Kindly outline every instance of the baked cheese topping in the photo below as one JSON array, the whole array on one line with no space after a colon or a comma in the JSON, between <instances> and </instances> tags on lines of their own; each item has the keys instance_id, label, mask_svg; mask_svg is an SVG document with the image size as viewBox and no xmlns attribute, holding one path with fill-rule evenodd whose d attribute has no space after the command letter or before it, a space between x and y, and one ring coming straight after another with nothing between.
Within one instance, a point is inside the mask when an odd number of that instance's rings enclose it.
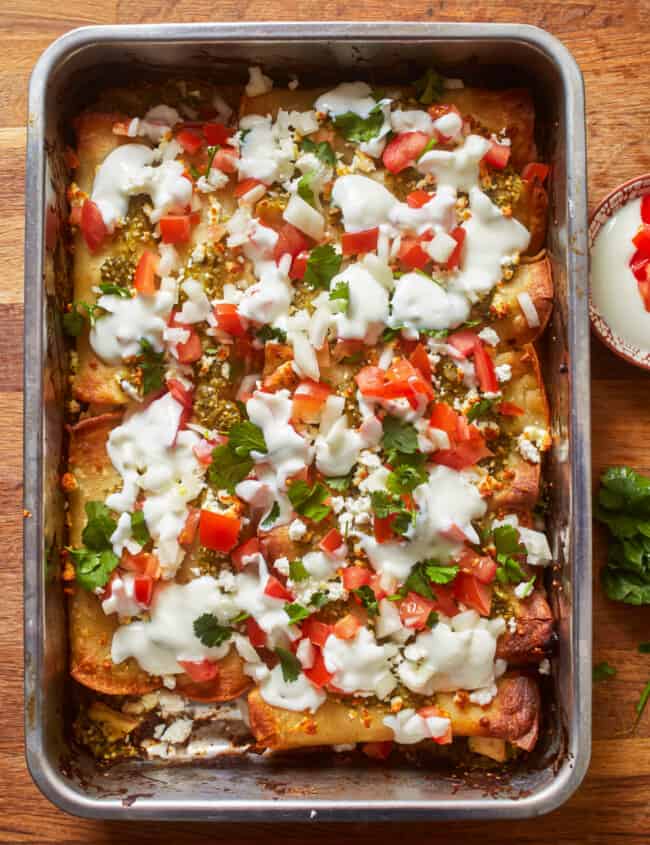
<instances>
[{"instance_id":1,"label":"baked cheese topping","mask_svg":"<svg viewBox=\"0 0 650 845\"><path fill-rule=\"evenodd\" d=\"M511 514L489 515L488 496L505 481L508 454L536 465L551 442L545 430L526 430L510 441L506 422L524 411L501 399L514 374L511 363L494 364L501 337L489 326L491 297L529 246L530 232L488 192L491 176L506 168L511 145L506 133L489 137L451 106L424 106L408 93L379 95L364 82L344 83L318 96L308 110L249 113L273 85L260 69L251 67L246 115L233 124L224 101L217 102L222 119L184 125L178 111L162 104L130 119L123 141L100 162L81 222L90 250L101 248L83 228L84 214L92 212L103 239L118 238L130 225L133 197L140 197L150 243L131 278L99 288L89 338L96 357L117 369L121 387L136 401L110 436L106 450L122 484L104 502L118 522L111 540L116 566L102 594L104 612L121 620L111 645L115 664L132 656L146 672L159 677L198 672L236 650L266 703L295 711L318 711L329 693L390 703L407 694L418 707L394 707L384 721L399 742L447 741L451 720L426 704L440 691L468 690L483 707L496 695L495 681L507 667L496 656L498 639L506 630L504 595L530 596L538 567L552 560L546 536ZM158 568L134 575L143 555L156 558ZM136 538L132 516L141 511L148 536ZM153 590L144 601L137 582L140 577L153 579ZM530 325L531 308L520 305Z\"/></svg>"}]
</instances>

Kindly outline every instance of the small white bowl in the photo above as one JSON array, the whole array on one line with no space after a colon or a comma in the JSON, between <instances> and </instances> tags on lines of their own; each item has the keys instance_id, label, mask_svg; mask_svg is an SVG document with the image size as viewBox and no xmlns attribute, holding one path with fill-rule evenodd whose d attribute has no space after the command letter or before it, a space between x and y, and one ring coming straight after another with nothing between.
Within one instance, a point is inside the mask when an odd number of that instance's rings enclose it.
<instances>
[{"instance_id":1,"label":"small white bowl","mask_svg":"<svg viewBox=\"0 0 650 845\"><path fill-rule=\"evenodd\" d=\"M609 193L596 208L590 219L589 232L589 249L591 250L599 232L608 219L628 202L650 193L650 173L630 179L623 183ZM611 328L604 317L595 306L591 294L590 287L589 302L590 319L593 331L610 350L626 361L644 369L650 370L650 352L641 349L630 344Z\"/></svg>"}]
</instances>

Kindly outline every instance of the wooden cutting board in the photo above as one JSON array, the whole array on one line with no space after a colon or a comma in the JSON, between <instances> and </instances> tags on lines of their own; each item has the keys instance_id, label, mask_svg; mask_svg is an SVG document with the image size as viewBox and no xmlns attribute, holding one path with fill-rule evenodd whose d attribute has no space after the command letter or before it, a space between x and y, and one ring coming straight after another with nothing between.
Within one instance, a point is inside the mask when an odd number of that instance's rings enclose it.
<instances>
[{"instance_id":1,"label":"wooden cutting board","mask_svg":"<svg viewBox=\"0 0 650 845\"><path fill-rule=\"evenodd\" d=\"M225 0L217 6L204 0L102 0L68 0L60 5L42 0L5 0L0 9L0 490L0 514L5 551L0 594L0 708L0 843L159 843L162 837L175 845L210 842L251 843L264 839L270 843L342 841L377 845L407 836L412 842L434 840L448 845L478 840L487 843L647 843L650 836L650 707L633 735L629 734L639 693L650 676L650 656L637 654L638 642L650 639L650 610L612 604L603 598L596 581L594 611L595 661L606 660L619 669L616 679L596 686L594 698L594 742L591 769L582 787L564 808L547 817L529 822L417 825L249 825L168 825L89 822L72 818L55 809L34 787L25 768L22 743L22 567L21 542L22 288L23 183L27 83L37 56L57 37L73 27L90 24L313 19L525 22L543 27L564 41L579 62L587 83L590 206L622 180L650 170L650 67L647 28L650 0L520 0L506 4L497 0L477 0L472 4L442 0L413 0L408 4L390 0L304 0L300 3L269 0L261 6L248 0ZM594 479L608 464L625 463L650 473L650 376L623 363L594 341L592 362ZM595 572L604 558L603 535L595 529Z\"/></svg>"}]
</instances>

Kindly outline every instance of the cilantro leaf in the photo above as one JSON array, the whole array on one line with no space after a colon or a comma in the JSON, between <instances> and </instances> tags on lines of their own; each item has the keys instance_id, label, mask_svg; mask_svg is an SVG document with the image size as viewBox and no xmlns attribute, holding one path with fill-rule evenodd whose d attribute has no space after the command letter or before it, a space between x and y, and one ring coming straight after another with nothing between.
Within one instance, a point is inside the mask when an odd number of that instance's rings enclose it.
<instances>
[{"instance_id":1,"label":"cilantro leaf","mask_svg":"<svg viewBox=\"0 0 650 845\"><path fill-rule=\"evenodd\" d=\"M360 587L352 590L352 592L360 599L363 606L367 611L370 616L377 616L379 612L378 602L374 590L368 585L363 585Z\"/></svg>"},{"instance_id":2,"label":"cilantro leaf","mask_svg":"<svg viewBox=\"0 0 650 845\"><path fill-rule=\"evenodd\" d=\"M73 305L70 311L63 315L62 321L64 332L71 337L78 337L83 330L84 324L84 318L79 312L76 305Z\"/></svg>"},{"instance_id":3,"label":"cilantro leaf","mask_svg":"<svg viewBox=\"0 0 650 845\"><path fill-rule=\"evenodd\" d=\"M75 563L76 581L82 588L92 592L99 588L104 587L108 581L112 572L118 565L119 559L111 550L107 549L100 551L84 548L68 550Z\"/></svg>"},{"instance_id":4,"label":"cilantro leaf","mask_svg":"<svg viewBox=\"0 0 650 845\"><path fill-rule=\"evenodd\" d=\"M430 582L426 574L425 566L421 563L417 563L411 570L409 575L404 583L404 587L407 592L414 592L425 598L433 600L435 596L432 590Z\"/></svg>"},{"instance_id":5,"label":"cilantro leaf","mask_svg":"<svg viewBox=\"0 0 650 845\"><path fill-rule=\"evenodd\" d=\"M376 517L380 519L385 519L389 517L393 517L390 526L391 530L397 534L404 535L415 521L416 516L416 512L408 510L399 495L394 495L390 494L385 491L380 490L371 492L371 505Z\"/></svg>"},{"instance_id":6,"label":"cilantro leaf","mask_svg":"<svg viewBox=\"0 0 650 845\"><path fill-rule=\"evenodd\" d=\"M311 206L315 206L315 196L312 184L316 175L315 171L308 171L301 176L297 184L297 194L306 202Z\"/></svg>"},{"instance_id":7,"label":"cilantro leaf","mask_svg":"<svg viewBox=\"0 0 650 845\"><path fill-rule=\"evenodd\" d=\"M102 502L96 501L88 501L85 506L85 511L87 518L87 522L82 533L82 541L87 548L99 551L112 547L110 539L117 527L116 520L111 516L109 508Z\"/></svg>"},{"instance_id":8,"label":"cilantro leaf","mask_svg":"<svg viewBox=\"0 0 650 845\"><path fill-rule=\"evenodd\" d=\"M303 279L306 284L315 289L328 289L332 278L339 272L342 260L342 256L335 251L334 247L330 244L325 244L315 247L309 254Z\"/></svg>"},{"instance_id":9,"label":"cilantro leaf","mask_svg":"<svg viewBox=\"0 0 650 845\"><path fill-rule=\"evenodd\" d=\"M616 676L617 670L605 661L604 661L593 666L592 675L594 682L600 682L606 679Z\"/></svg>"},{"instance_id":10,"label":"cilantro leaf","mask_svg":"<svg viewBox=\"0 0 650 845\"><path fill-rule=\"evenodd\" d=\"M141 351L139 366L142 372L142 378L143 394L146 395L161 388L163 384L164 376L164 352L156 352L151 343L145 338L141 338L139 343Z\"/></svg>"},{"instance_id":11,"label":"cilantro leaf","mask_svg":"<svg viewBox=\"0 0 650 845\"><path fill-rule=\"evenodd\" d=\"M212 145L207 147L208 157L205 173L206 178L208 177L217 151L221 148L220 145Z\"/></svg>"},{"instance_id":12,"label":"cilantro leaf","mask_svg":"<svg viewBox=\"0 0 650 845\"><path fill-rule=\"evenodd\" d=\"M326 480L327 485L334 491L341 492L348 490L352 482L353 469L348 475L337 477L328 477Z\"/></svg>"},{"instance_id":13,"label":"cilantro leaf","mask_svg":"<svg viewBox=\"0 0 650 845\"><path fill-rule=\"evenodd\" d=\"M349 309L350 297L349 283L346 281L339 281L329 294L329 301L333 306L332 310L342 313L347 315Z\"/></svg>"},{"instance_id":14,"label":"cilantro leaf","mask_svg":"<svg viewBox=\"0 0 650 845\"><path fill-rule=\"evenodd\" d=\"M300 559L296 559L290 562L289 567L289 577L294 582L299 582L308 579L309 574L304 565L303 561Z\"/></svg>"},{"instance_id":15,"label":"cilantro leaf","mask_svg":"<svg viewBox=\"0 0 650 845\"><path fill-rule=\"evenodd\" d=\"M383 426L382 449L387 452L400 452L408 454L412 454L418 451L417 433L413 425L402 421L395 417L387 416L383 422Z\"/></svg>"},{"instance_id":16,"label":"cilantro leaf","mask_svg":"<svg viewBox=\"0 0 650 845\"><path fill-rule=\"evenodd\" d=\"M211 613L204 613L193 621L193 630L196 637L200 640L202 644L208 647L217 647L229 640L233 633L231 627L220 624L216 616Z\"/></svg>"},{"instance_id":17,"label":"cilantro leaf","mask_svg":"<svg viewBox=\"0 0 650 845\"><path fill-rule=\"evenodd\" d=\"M475 420L487 415L492 410L494 402L490 399L484 398L473 404L467 414L467 418L468 422L472 422Z\"/></svg>"},{"instance_id":18,"label":"cilantro leaf","mask_svg":"<svg viewBox=\"0 0 650 845\"><path fill-rule=\"evenodd\" d=\"M143 510L136 510L131 515L131 533L134 539L139 545L144 546L151 538L146 523Z\"/></svg>"},{"instance_id":19,"label":"cilantro leaf","mask_svg":"<svg viewBox=\"0 0 650 845\"><path fill-rule=\"evenodd\" d=\"M526 547L520 542L518 529L513 526L506 524L494 528L493 533L493 540L498 555L505 555L526 554Z\"/></svg>"},{"instance_id":20,"label":"cilantro leaf","mask_svg":"<svg viewBox=\"0 0 650 845\"><path fill-rule=\"evenodd\" d=\"M306 137L302 142L301 147L303 152L312 153L320 160L329 166L335 167L336 163L336 157L333 149L329 143L325 141L317 143Z\"/></svg>"},{"instance_id":21,"label":"cilantro leaf","mask_svg":"<svg viewBox=\"0 0 650 845\"><path fill-rule=\"evenodd\" d=\"M328 593L324 592L318 592L313 594L310 600L310 605L318 609L322 608L324 605L328 603L329 599Z\"/></svg>"},{"instance_id":22,"label":"cilantro leaf","mask_svg":"<svg viewBox=\"0 0 650 845\"><path fill-rule=\"evenodd\" d=\"M228 435L228 445L237 456L242 457L248 457L251 451L256 451L262 453L266 453L268 449L263 433L260 427L247 420L247 421L236 423L230 428Z\"/></svg>"},{"instance_id":23,"label":"cilantro leaf","mask_svg":"<svg viewBox=\"0 0 650 845\"><path fill-rule=\"evenodd\" d=\"M426 482L428 477L425 469L421 466L413 466L405 463L397 466L389 474L386 479L386 487L391 493L398 494L411 492L418 486Z\"/></svg>"},{"instance_id":24,"label":"cilantro leaf","mask_svg":"<svg viewBox=\"0 0 650 845\"><path fill-rule=\"evenodd\" d=\"M639 653L646 654L650 654L650 642L643 642L639 644L638 649Z\"/></svg>"},{"instance_id":25,"label":"cilantro leaf","mask_svg":"<svg viewBox=\"0 0 650 845\"><path fill-rule=\"evenodd\" d=\"M425 624L427 628L432 628L439 623L439 614L435 611L431 611L428 616Z\"/></svg>"},{"instance_id":26,"label":"cilantro leaf","mask_svg":"<svg viewBox=\"0 0 650 845\"><path fill-rule=\"evenodd\" d=\"M278 502L274 501L272 506L268 514L265 518L261 523L261 528L268 528L272 526L275 522L280 514L280 510Z\"/></svg>"},{"instance_id":27,"label":"cilantro leaf","mask_svg":"<svg viewBox=\"0 0 650 845\"><path fill-rule=\"evenodd\" d=\"M436 584L447 584L454 580L459 571L459 567L456 565L450 565L444 566L433 563L429 563L425 562L424 565L426 575L429 580Z\"/></svg>"},{"instance_id":28,"label":"cilantro leaf","mask_svg":"<svg viewBox=\"0 0 650 845\"><path fill-rule=\"evenodd\" d=\"M283 678L286 683L291 683L297 680L301 672L302 667L297 657L289 651L281 647L277 647L274 652L278 657L280 662Z\"/></svg>"},{"instance_id":29,"label":"cilantro leaf","mask_svg":"<svg viewBox=\"0 0 650 845\"><path fill-rule=\"evenodd\" d=\"M296 624L310 616L311 611L298 603L288 603L283 607L289 618L289 624Z\"/></svg>"},{"instance_id":30,"label":"cilantro leaf","mask_svg":"<svg viewBox=\"0 0 650 845\"><path fill-rule=\"evenodd\" d=\"M287 493L294 510L299 514L304 516L316 522L320 522L331 512L331 508L323 503L329 495L329 491L325 485L319 482L311 486L306 482L302 480L296 480L289 487Z\"/></svg>"},{"instance_id":31,"label":"cilantro leaf","mask_svg":"<svg viewBox=\"0 0 650 845\"><path fill-rule=\"evenodd\" d=\"M505 555L498 555L497 558L500 564L497 568L496 575L496 579L502 584L517 584L526 580L526 575L518 561Z\"/></svg>"},{"instance_id":32,"label":"cilantro leaf","mask_svg":"<svg viewBox=\"0 0 650 845\"><path fill-rule=\"evenodd\" d=\"M418 161L427 153L436 147L438 142L435 137L431 137L427 142L424 148L418 157Z\"/></svg>"},{"instance_id":33,"label":"cilantro leaf","mask_svg":"<svg viewBox=\"0 0 650 845\"><path fill-rule=\"evenodd\" d=\"M399 328L386 327L383 331L381 337L382 342L385 343L391 342L393 340L401 333L401 329Z\"/></svg>"},{"instance_id":34,"label":"cilantro leaf","mask_svg":"<svg viewBox=\"0 0 650 845\"><path fill-rule=\"evenodd\" d=\"M343 135L346 140L357 143L368 141L376 137L382 129L384 122L384 116L381 104L378 103L365 118L353 112L346 112L342 114L334 116L333 123L336 129Z\"/></svg>"},{"instance_id":35,"label":"cilantro leaf","mask_svg":"<svg viewBox=\"0 0 650 845\"><path fill-rule=\"evenodd\" d=\"M286 332L278 328L273 327L269 325L265 325L257 331L256 336L258 339L264 342L275 341L282 343L286 342Z\"/></svg>"},{"instance_id":36,"label":"cilantro leaf","mask_svg":"<svg viewBox=\"0 0 650 845\"><path fill-rule=\"evenodd\" d=\"M132 293L127 287L114 283L100 283L99 288L104 295L115 295L121 298L132 298Z\"/></svg>"},{"instance_id":37,"label":"cilantro leaf","mask_svg":"<svg viewBox=\"0 0 650 845\"><path fill-rule=\"evenodd\" d=\"M235 486L247 477L254 465L254 461L248 457L239 457L226 445L216 446L212 453L212 461L207 473L210 484L219 489L225 489L231 493L235 493Z\"/></svg>"},{"instance_id":38,"label":"cilantro leaf","mask_svg":"<svg viewBox=\"0 0 650 845\"><path fill-rule=\"evenodd\" d=\"M635 721L634 727L635 729L642 716L647 704L650 697L650 681L648 681L645 686L641 694L639 701L636 705L635 710L636 708L637 717Z\"/></svg>"},{"instance_id":39,"label":"cilantro leaf","mask_svg":"<svg viewBox=\"0 0 650 845\"><path fill-rule=\"evenodd\" d=\"M415 93L418 101L424 105L429 105L440 100L444 92L444 80L434 69L428 68L424 75L414 82Z\"/></svg>"}]
</instances>

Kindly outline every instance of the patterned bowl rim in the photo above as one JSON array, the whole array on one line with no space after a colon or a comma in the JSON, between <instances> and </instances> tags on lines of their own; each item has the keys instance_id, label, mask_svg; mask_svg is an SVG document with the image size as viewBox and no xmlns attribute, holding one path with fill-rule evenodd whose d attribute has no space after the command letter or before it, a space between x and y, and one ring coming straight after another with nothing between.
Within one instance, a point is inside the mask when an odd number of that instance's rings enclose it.
<instances>
[{"instance_id":1,"label":"patterned bowl rim","mask_svg":"<svg viewBox=\"0 0 650 845\"><path fill-rule=\"evenodd\" d=\"M606 221L629 201L650 193L650 173L646 173L627 180L616 187L605 196L590 215L588 235L590 251L599 232ZM589 289L589 310L592 329L602 342L614 353L627 362L650 371L650 351L645 351L627 342L617 333L613 331L593 302L590 282Z\"/></svg>"}]
</instances>

